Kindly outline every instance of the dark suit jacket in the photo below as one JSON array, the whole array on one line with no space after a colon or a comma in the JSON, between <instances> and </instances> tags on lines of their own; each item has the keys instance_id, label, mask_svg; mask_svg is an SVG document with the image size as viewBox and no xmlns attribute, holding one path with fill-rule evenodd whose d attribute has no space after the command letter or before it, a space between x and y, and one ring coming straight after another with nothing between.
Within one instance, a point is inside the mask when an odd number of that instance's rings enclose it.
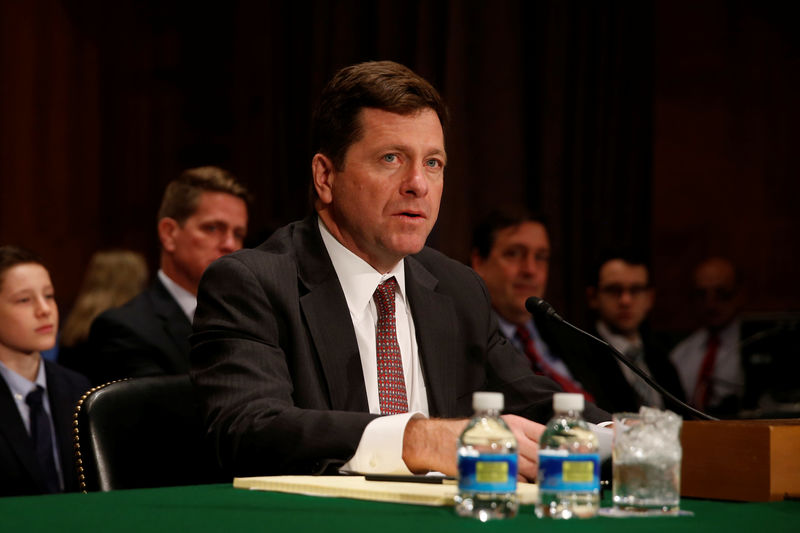
<instances>
[{"instance_id":1,"label":"dark suit jacket","mask_svg":"<svg viewBox=\"0 0 800 533\"><path fill-rule=\"evenodd\" d=\"M625 379L612 355L600 345L577 333L567 326L555 320L541 319L535 321L536 328L553 356L560 358L568 368L573 378L580 383L583 388L592 395L597 406L609 412L638 411L638 400Z\"/></svg>"},{"instance_id":2,"label":"dark suit jacket","mask_svg":"<svg viewBox=\"0 0 800 533\"><path fill-rule=\"evenodd\" d=\"M537 320L536 326L552 353L562 359L572 374L594 398L596 405L610 412L637 412L641 404L640 400L620 369L617 361L606 347L577 333L567 326L552 320ZM645 329L641 333L646 362L653 378L675 396L682 400L683 394L677 374L668 359L668 350L658 342ZM665 407L682 412L682 409L665 398ZM597 330L591 329L589 333L599 338Z\"/></svg>"},{"instance_id":3,"label":"dark suit jacket","mask_svg":"<svg viewBox=\"0 0 800 533\"><path fill-rule=\"evenodd\" d=\"M189 372L189 337L192 331L190 322L180 307L161 282L157 279L152 286L121 307L108 310L97 317L91 327L88 343L92 364L87 367L86 374L95 385L122 378L169 374L184 374Z\"/></svg>"},{"instance_id":4,"label":"dark suit jacket","mask_svg":"<svg viewBox=\"0 0 800 533\"><path fill-rule=\"evenodd\" d=\"M647 327L643 325L639 332L642 340L645 360L651 376L655 381L680 400L684 401L684 395L677 372L669 360L669 350L668 346L651 333ZM604 366L601 371L605 379L612 380L624 384L616 393L619 398L625 397L627 402L634 401L634 411L638 411L640 403L638 396L625 378L619 366L615 361L615 364ZM662 395L662 399L666 408L682 413L683 409ZM594 329L590 332L599 338L603 337Z\"/></svg>"},{"instance_id":5,"label":"dark suit jacket","mask_svg":"<svg viewBox=\"0 0 800 533\"><path fill-rule=\"evenodd\" d=\"M43 473L36 457L33 444L20 416L10 391L5 381L0 377L0 496L39 494L45 492ZM66 491L74 492L79 490L78 482L73 455L73 437L72 424L74 408L80 398L90 387L88 380L79 374L49 361L44 361L48 396L59 449L60 462Z\"/></svg>"},{"instance_id":6,"label":"dark suit jacket","mask_svg":"<svg viewBox=\"0 0 800 533\"><path fill-rule=\"evenodd\" d=\"M321 472L344 463L353 456L366 425L377 416L369 413L358 346L344 294L319 233L315 216L282 228L257 249L239 251L216 261L206 270L200 285L192 346L192 376L203 407L209 435L223 465L235 475ZM533 374L524 358L500 334L490 309L488 293L480 278L470 269L428 248L405 260L406 284L426 385L430 415L440 417L470 416L472 392L492 389L505 393L506 410L543 423L552 415L552 393L558 389L554 382ZM597 422L609 416L592 405L587 406L587 418Z\"/></svg>"}]
</instances>

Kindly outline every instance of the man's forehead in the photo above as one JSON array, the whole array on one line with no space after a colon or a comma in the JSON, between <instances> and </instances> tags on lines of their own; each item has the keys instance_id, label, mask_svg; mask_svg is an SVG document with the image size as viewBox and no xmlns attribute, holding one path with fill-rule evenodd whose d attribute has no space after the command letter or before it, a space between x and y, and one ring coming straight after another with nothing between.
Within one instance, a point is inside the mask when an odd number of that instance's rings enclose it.
<instances>
[{"instance_id":1,"label":"man's forehead","mask_svg":"<svg viewBox=\"0 0 800 533\"><path fill-rule=\"evenodd\" d=\"M628 263L621 259L612 259L602 265L599 272L599 282L603 284L621 282L630 282L641 281L646 283L648 280L648 268L644 265L639 265Z\"/></svg>"},{"instance_id":2,"label":"man's forehead","mask_svg":"<svg viewBox=\"0 0 800 533\"><path fill-rule=\"evenodd\" d=\"M202 191L198 197L195 213L196 214L202 211L213 211L222 210L227 211L229 210L238 212L240 211L247 212L247 203L241 198L228 192L218 191Z\"/></svg>"},{"instance_id":3,"label":"man's forehead","mask_svg":"<svg viewBox=\"0 0 800 533\"><path fill-rule=\"evenodd\" d=\"M538 248L549 248L549 238L546 229L543 224L535 221L524 221L519 224L499 229L495 235L495 245L499 244L508 245L519 245L532 246Z\"/></svg>"},{"instance_id":4,"label":"man's forehead","mask_svg":"<svg viewBox=\"0 0 800 533\"><path fill-rule=\"evenodd\" d=\"M367 134L373 141L383 137L387 139L394 138L409 138L407 126L412 123L427 123L429 139L424 139L431 143L431 148L444 152L444 135L440 120L432 108L422 108L406 113L397 113L377 108L362 108L358 116L361 133L358 140L364 139Z\"/></svg>"},{"instance_id":5,"label":"man's forehead","mask_svg":"<svg viewBox=\"0 0 800 533\"><path fill-rule=\"evenodd\" d=\"M203 191L198 201L198 205L193 214L188 217L182 226L187 222L193 224L229 226L236 230L246 230L249 216L245 201L239 197L228 193L215 191Z\"/></svg>"},{"instance_id":6,"label":"man's forehead","mask_svg":"<svg viewBox=\"0 0 800 533\"><path fill-rule=\"evenodd\" d=\"M732 287L735 282L735 273L733 267L726 263L720 262L709 262L698 268L695 274L695 282L698 287Z\"/></svg>"}]
</instances>

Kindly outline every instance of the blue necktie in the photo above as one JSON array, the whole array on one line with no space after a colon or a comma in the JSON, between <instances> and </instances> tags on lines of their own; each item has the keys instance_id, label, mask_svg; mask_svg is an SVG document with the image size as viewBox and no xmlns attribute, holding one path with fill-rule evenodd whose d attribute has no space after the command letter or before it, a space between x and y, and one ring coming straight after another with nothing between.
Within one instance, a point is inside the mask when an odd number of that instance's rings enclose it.
<instances>
[{"instance_id":1,"label":"blue necktie","mask_svg":"<svg viewBox=\"0 0 800 533\"><path fill-rule=\"evenodd\" d=\"M26 396L26 402L30 408L30 431L32 440L34 444L36 455L43 472L48 493L55 493L60 492L59 480L55 463L50 422L43 405L44 388L38 386Z\"/></svg>"}]
</instances>

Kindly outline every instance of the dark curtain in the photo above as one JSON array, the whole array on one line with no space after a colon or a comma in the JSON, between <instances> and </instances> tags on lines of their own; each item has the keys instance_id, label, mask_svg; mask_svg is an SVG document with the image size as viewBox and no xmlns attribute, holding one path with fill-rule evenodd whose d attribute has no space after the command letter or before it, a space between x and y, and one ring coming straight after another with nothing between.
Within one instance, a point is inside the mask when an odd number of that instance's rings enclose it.
<instances>
[{"instance_id":1,"label":"dark curtain","mask_svg":"<svg viewBox=\"0 0 800 533\"><path fill-rule=\"evenodd\" d=\"M797 181L791 141L796 136L798 40L792 25L797 10L777 2L525 1L322 0L212 2L32 0L28 2L0 1L0 180L0 242L26 244L57 264L53 274L63 303L74 295L88 257L96 249L121 246L142 250L156 262L155 212L165 183L185 167L207 163L228 167L249 183L257 198L252 213L251 243L256 243L278 225L303 216L307 209L310 113L321 87L336 69L361 60L392 59L406 64L433 82L448 100L453 120L447 138L450 159L441 214L430 243L455 258L467 260L472 225L489 207L521 203L548 216L554 253L548 297L562 314L580 323L585 313L584 287L587 267L598 252L610 246L631 245L653 255L665 273L658 280L662 293L680 290L695 257L711 249L733 249L754 275L765 310L772 301L797 308L797 285L790 276L798 266L797 246L790 241L800 220L790 207ZM696 183L725 195L727 182L737 191L736 209L700 208L683 200ZM675 299L661 315L679 316L680 302Z\"/></svg>"},{"instance_id":2,"label":"dark curtain","mask_svg":"<svg viewBox=\"0 0 800 533\"><path fill-rule=\"evenodd\" d=\"M541 55L529 70L528 86L541 87L530 132L539 178L531 176L528 182L536 185L528 190L528 204L539 207L549 217L551 238L556 256L547 298L566 305L565 314L578 322L586 316L585 289L598 255L607 249L624 247L639 249L646 258L650 254L653 72L653 24L652 7L648 2L620 3L549 2L541 5L536 18L541 21Z\"/></svg>"},{"instance_id":3,"label":"dark curtain","mask_svg":"<svg viewBox=\"0 0 800 533\"><path fill-rule=\"evenodd\" d=\"M64 255L54 238L20 228L3 227L3 241L29 242L46 254L57 254L60 268L72 274L59 280L69 295L92 249L123 246L146 251L155 267L157 252L154 219L163 186L184 167L210 163L229 168L249 183L257 199L252 212L252 244L266 236L276 226L303 216L307 209L310 113L320 89L337 68L363 60L391 59L404 63L435 83L449 103L453 121L446 137L450 158L440 219L430 243L461 261L468 258L471 227L487 209L503 204L523 204L548 216L555 255L549 296L566 316L580 316L583 310L583 267L596 251L620 240L648 249L652 89L652 8L648 2L508 1L419 1L373 0L201 3L122 0L118 2L55 1L56 15L45 13L48 2L41 1L23 9L43 39L75 40L91 51L89 62L73 46L36 68L44 86L56 77L60 92L75 95L50 110L49 121L69 131L45 148L83 155L81 160L44 169L33 165L29 172L45 184L72 191L57 213L71 239L84 243ZM31 152L11 156L26 164ZM59 28L45 27L46 20L56 17Z\"/></svg>"}]
</instances>

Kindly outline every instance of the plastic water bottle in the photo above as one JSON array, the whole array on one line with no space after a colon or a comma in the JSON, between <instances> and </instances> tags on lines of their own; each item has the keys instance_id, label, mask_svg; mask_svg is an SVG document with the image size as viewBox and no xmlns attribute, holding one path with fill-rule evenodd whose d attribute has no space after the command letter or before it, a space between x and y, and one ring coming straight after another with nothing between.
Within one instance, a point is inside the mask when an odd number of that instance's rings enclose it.
<instances>
[{"instance_id":1,"label":"plastic water bottle","mask_svg":"<svg viewBox=\"0 0 800 533\"><path fill-rule=\"evenodd\" d=\"M456 497L456 511L461 516L475 517L484 522L491 519L509 518L516 515L518 507L516 491L518 465L517 442L513 434L500 416L504 403L503 393L485 392L474 392L473 397L473 407L475 414L459 438L458 447L459 491Z\"/></svg>"},{"instance_id":2,"label":"plastic water bottle","mask_svg":"<svg viewBox=\"0 0 800 533\"><path fill-rule=\"evenodd\" d=\"M555 393L553 399L554 417L549 421L540 439L538 485L539 483L539 500L535 509L537 516L561 519L594 517L599 510L600 483L600 464L597 438L582 417L584 398L581 394L565 393Z\"/></svg>"}]
</instances>

